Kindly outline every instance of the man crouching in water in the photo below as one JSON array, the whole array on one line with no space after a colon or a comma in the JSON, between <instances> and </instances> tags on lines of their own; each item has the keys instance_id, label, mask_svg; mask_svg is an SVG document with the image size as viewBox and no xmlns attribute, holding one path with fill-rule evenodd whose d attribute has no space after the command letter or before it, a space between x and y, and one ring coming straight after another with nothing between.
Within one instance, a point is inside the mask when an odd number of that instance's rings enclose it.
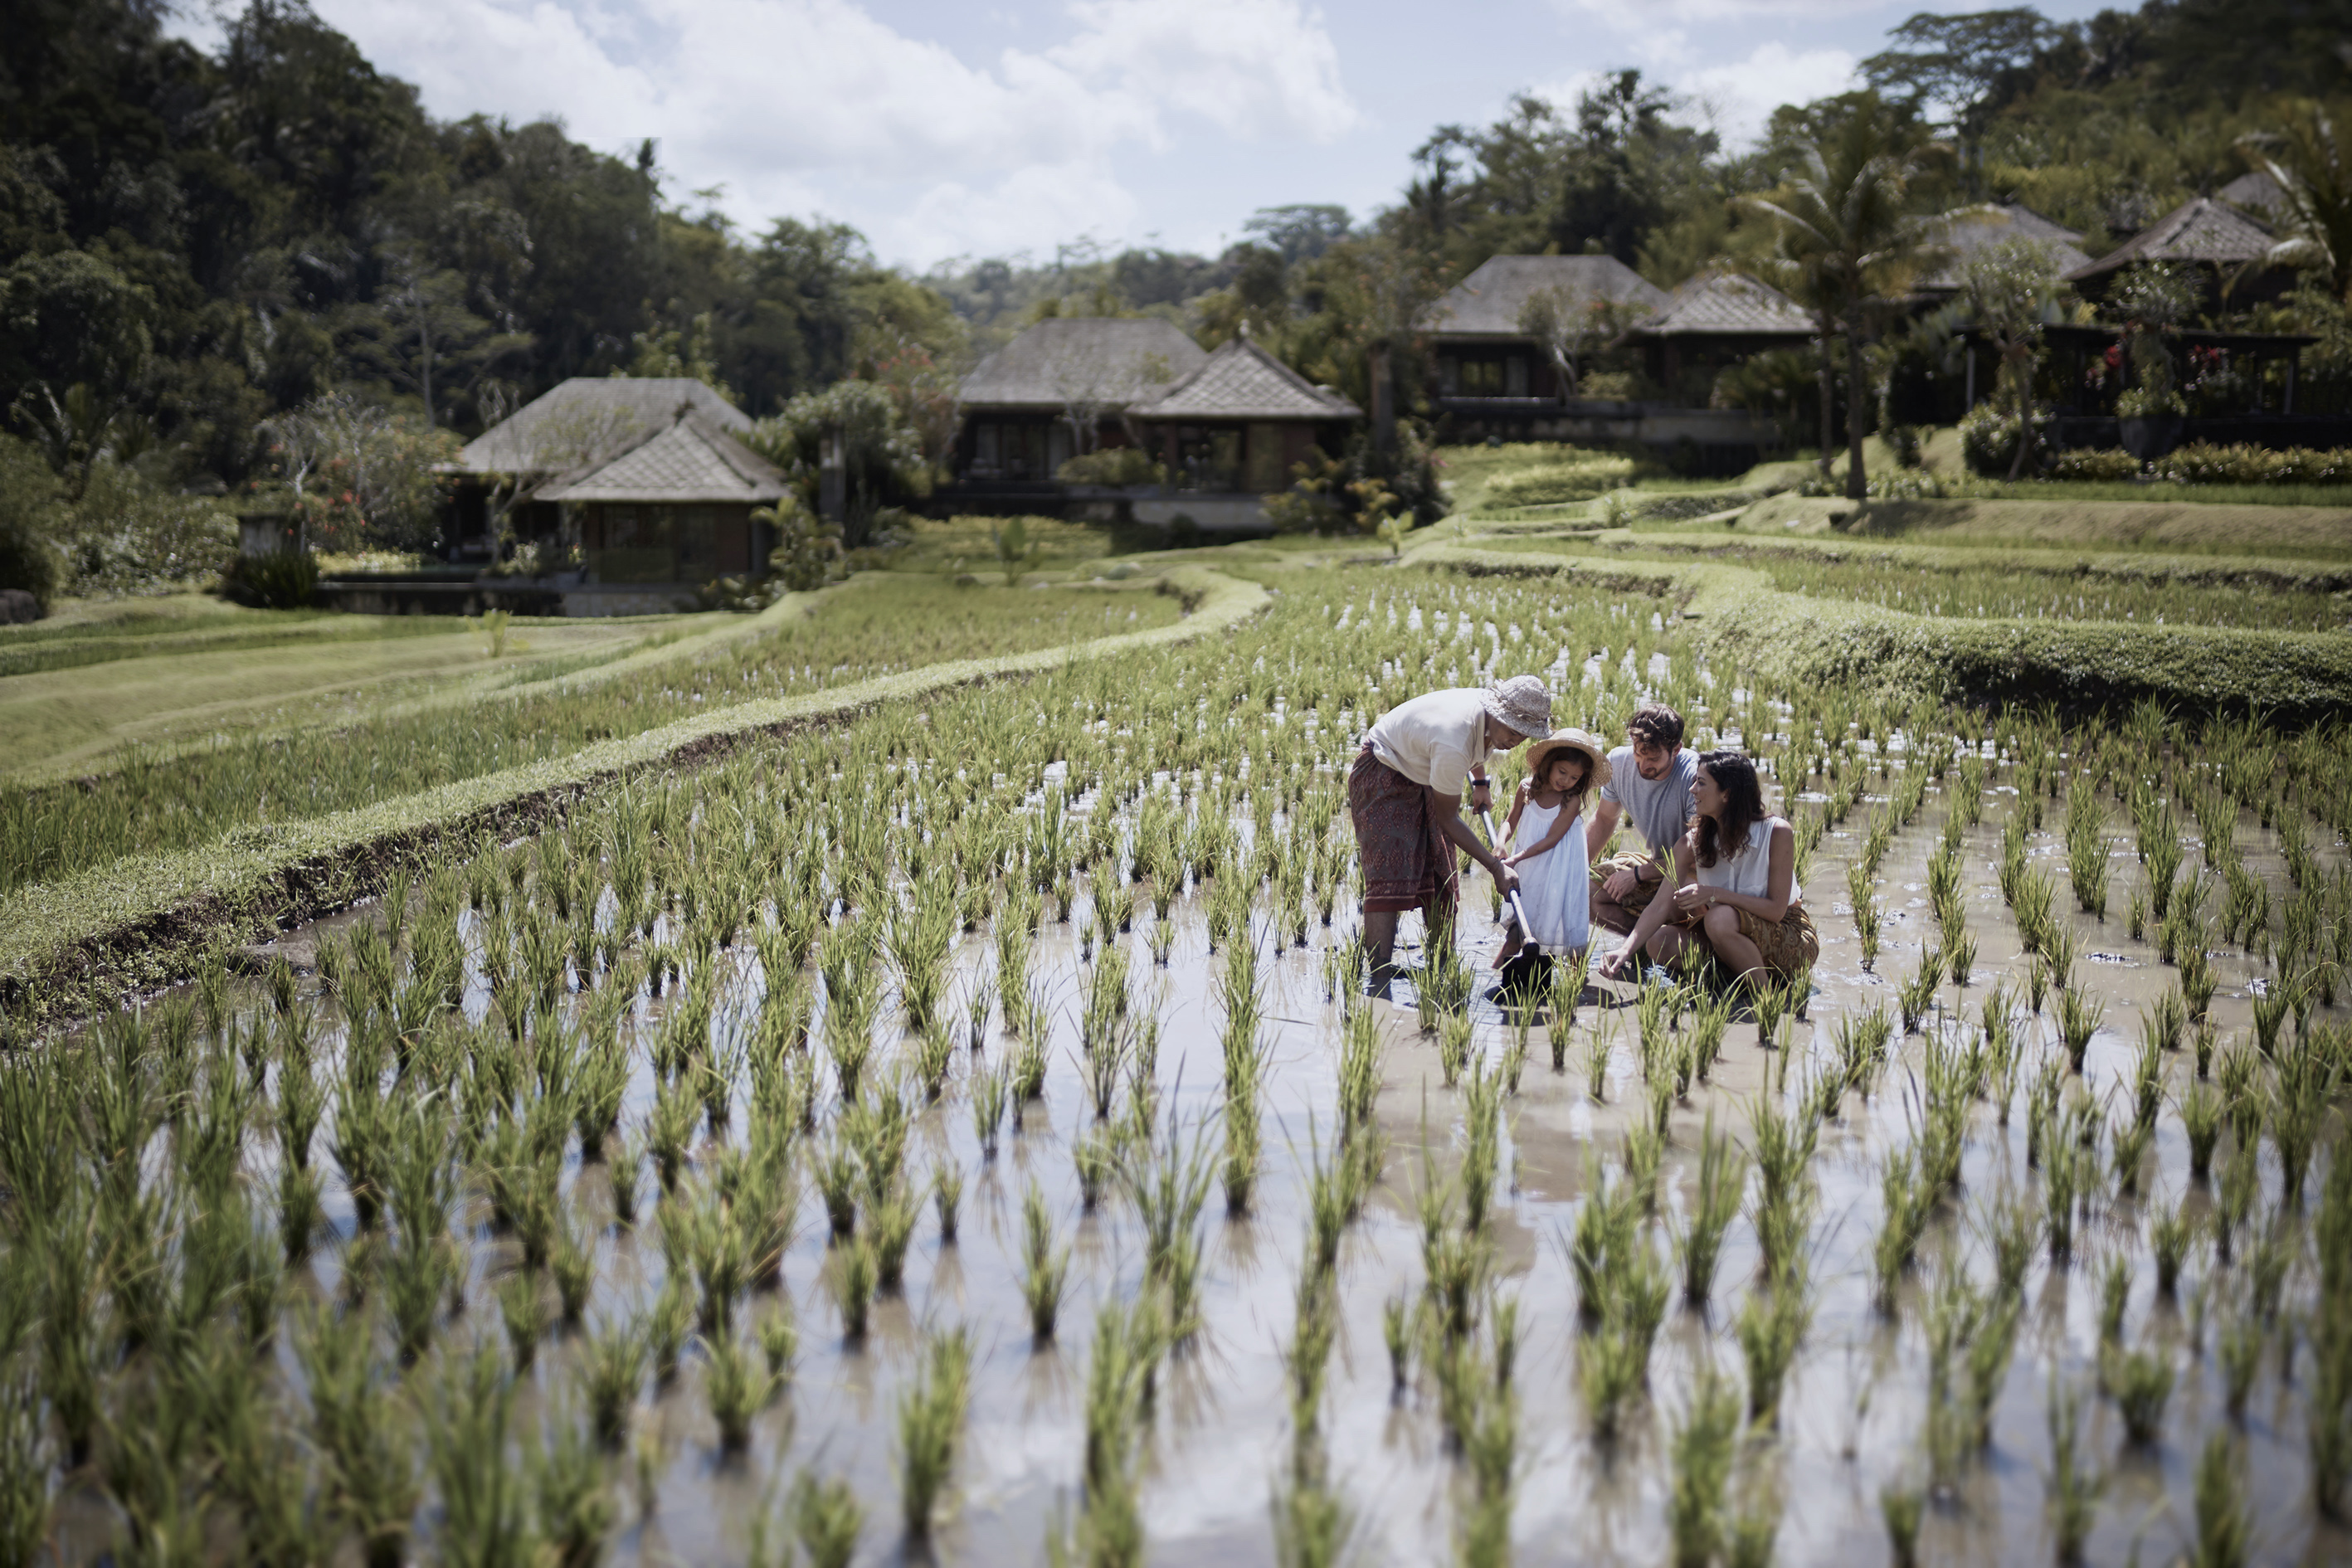
<instances>
[{"instance_id":1,"label":"man crouching in water","mask_svg":"<svg viewBox=\"0 0 2352 1568\"><path fill-rule=\"evenodd\" d=\"M1652 702L1638 707L1627 722L1628 744L1609 753L1610 782L1603 785L1587 829L1587 846L1593 883L1591 902L1591 923L1622 936L1632 932L1642 911L1663 887L1670 890L1674 847L1687 834L1694 817L1693 789L1697 769L1697 754L1682 745L1685 729L1683 715L1666 704ZM1628 815L1647 847L1646 854L1601 855L1622 817Z\"/></svg>"},{"instance_id":2,"label":"man crouching in water","mask_svg":"<svg viewBox=\"0 0 2352 1568\"><path fill-rule=\"evenodd\" d=\"M1458 898L1457 847L1487 870L1505 895L1516 889L1519 876L1477 837L1460 814L1465 790L1474 812L1491 808L1488 766L1493 757L1550 732L1551 696L1539 679L1521 675L1478 689L1446 689L1412 699L1384 714L1370 730L1349 778L1349 804L1363 866L1363 936L1370 965L1368 992L1384 997L1394 977L1393 949L1399 917L1405 910L1423 910L1431 931L1451 926Z\"/></svg>"}]
</instances>

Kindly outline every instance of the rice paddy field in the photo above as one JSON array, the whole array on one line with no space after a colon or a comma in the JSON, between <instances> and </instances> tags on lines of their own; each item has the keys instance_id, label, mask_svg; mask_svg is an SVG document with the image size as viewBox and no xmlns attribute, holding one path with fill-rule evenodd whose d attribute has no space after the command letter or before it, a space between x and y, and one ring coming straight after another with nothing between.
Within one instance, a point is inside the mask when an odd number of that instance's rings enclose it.
<instances>
[{"instance_id":1,"label":"rice paddy field","mask_svg":"<svg viewBox=\"0 0 2352 1568\"><path fill-rule=\"evenodd\" d=\"M1864 679L1778 683L1720 661L1677 605L1552 567L1523 540L1524 572L1500 576L1324 549L1232 555L1276 592L1263 615L1193 642L1081 658L1084 640L1182 611L1171 595L1008 592L999 608L922 581L856 588L972 613L811 626L710 671L483 709L480 743L363 726L203 759L185 792L158 771L9 801L7 875L17 887L428 782L736 692L991 649L1074 645L1055 668L871 706L592 792L525 837L481 837L387 860L362 899L0 1059L0 1563L1349 1563L2325 1562L2352 1552L2352 1160L2338 1157L2352 1041L2352 752L2341 717L2288 725L2145 701L2070 712L1925 697ZM1506 1011L1486 994L1497 910L1477 875L1450 933L1406 918L1407 980L1366 999L1344 776L1367 723L1406 696L1518 672L1546 676L1561 721L1612 733L1648 697L1682 708L1700 745L1746 750L1797 830L1799 881L1823 942L1811 973L1743 995L1698 973L1603 984L1567 963L1540 1006ZM2014 587L1812 563L1785 590L1868 600L1927 587L1944 616L2192 620L2333 632L2322 605Z\"/></svg>"}]
</instances>

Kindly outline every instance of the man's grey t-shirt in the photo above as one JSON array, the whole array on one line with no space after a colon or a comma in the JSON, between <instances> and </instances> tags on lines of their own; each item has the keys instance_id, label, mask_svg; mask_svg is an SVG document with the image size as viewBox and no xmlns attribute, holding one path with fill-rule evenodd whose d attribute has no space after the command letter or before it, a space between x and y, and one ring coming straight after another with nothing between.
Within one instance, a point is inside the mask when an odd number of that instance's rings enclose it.
<instances>
[{"instance_id":1,"label":"man's grey t-shirt","mask_svg":"<svg viewBox=\"0 0 2352 1568\"><path fill-rule=\"evenodd\" d=\"M1609 752L1612 778L1600 791L1601 800L1619 804L1655 856L1665 857L1687 830L1693 815L1691 794L1698 755L1687 747L1679 751L1663 777L1654 782L1641 776L1630 744Z\"/></svg>"}]
</instances>

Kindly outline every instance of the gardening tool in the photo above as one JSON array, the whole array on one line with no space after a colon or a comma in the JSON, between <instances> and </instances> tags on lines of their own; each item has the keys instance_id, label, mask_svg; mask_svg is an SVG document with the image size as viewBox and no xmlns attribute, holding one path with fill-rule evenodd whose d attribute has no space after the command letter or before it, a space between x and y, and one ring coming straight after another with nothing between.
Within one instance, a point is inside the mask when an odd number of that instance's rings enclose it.
<instances>
[{"instance_id":1,"label":"gardening tool","mask_svg":"<svg viewBox=\"0 0 2352 1568\"><path fill-rule=\"evenodd\" d=\"M1535 939L1517 889L1507 895L1508 904L1522 937L1522 946L1502 967L1496 994L1521 1005L1531 1005L1543 995L1549 983L1550 965ZM1499 856L1499 841L1489 809L1480 814L1490 849Z\"/></svg>"}]
</instances>

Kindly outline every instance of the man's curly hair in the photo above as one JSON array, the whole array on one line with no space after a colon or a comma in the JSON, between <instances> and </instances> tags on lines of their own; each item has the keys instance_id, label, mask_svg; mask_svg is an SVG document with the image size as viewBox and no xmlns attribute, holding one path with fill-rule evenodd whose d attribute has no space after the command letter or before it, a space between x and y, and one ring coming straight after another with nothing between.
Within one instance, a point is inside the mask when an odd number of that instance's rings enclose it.
<instances>
[{"instance_id":1,"label":"man's curly hair","mask_svg":"<svg viewBox=\"0 0 2352 1568\"><path fill-rule=\"evenodd\" d=\"M1637 708L1627 722L1627 732L1636 740L1672 750L1679 750L1685 733L1685 721L1677 710L1664 703L1648 702Z\"/></svg>"}]
</instances>

